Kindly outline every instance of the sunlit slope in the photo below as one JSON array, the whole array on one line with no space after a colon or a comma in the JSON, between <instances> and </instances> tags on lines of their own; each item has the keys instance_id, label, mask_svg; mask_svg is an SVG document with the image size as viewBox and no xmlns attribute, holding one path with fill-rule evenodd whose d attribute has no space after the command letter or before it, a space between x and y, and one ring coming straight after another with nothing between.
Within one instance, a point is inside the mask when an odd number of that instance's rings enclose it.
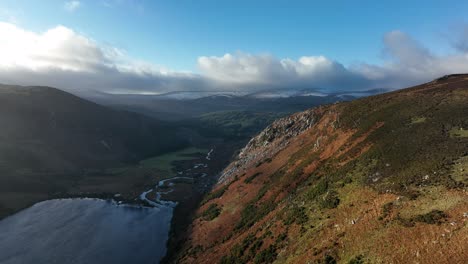
<instances>
[{"instance_id":1,"label":"sunlit slope","mask_svg":"<svg viewBox=\"0 0 468 264\"><path fill-rule=\"evenodd\" d=\"M407 263L466 263L468 259L468 196L467 192L468 164L468 75L452 75L418 86L394 92L343 103L319 107L278 120L250 141L234 162L225 169L218 185L205 200L192 224L184 248L177 260L186 263Z\"/></svg>"}]
</instances>

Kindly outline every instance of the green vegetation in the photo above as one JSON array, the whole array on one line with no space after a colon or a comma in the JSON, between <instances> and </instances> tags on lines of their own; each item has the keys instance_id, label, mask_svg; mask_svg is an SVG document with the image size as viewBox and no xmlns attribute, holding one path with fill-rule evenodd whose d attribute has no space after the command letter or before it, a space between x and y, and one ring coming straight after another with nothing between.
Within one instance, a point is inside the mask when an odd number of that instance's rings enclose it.
<instances>
[{"instance_id":1,"label":"green vegetation","mask_svg":"<svg viewBox=\"0 0 468 264\"><path fill-rule=\"evenodd\" d=\"M223 256L220 262L222 264L237 264L246 263L253 259L257 255L257 251L262 247L263 242L261 237L257 238L254 234L248 234L246 238L240 243L234 245L231 249L229 255Z\"/></svg>"},{"instance_id":2,"label":"green vegetation","mask_svg":"<svg viewBox=\"0 0 468 264\"><path fill-rule=\"evenodd\" d=\"M320 203L320 205L323 209L324 208L330 209L335 208L339 205L340 201L340 200L336 191L330 190L332 191L327 192L327 193L323 198Z\"/></svg>"},{"instance_id":3,"label":"green vegetation","mask_svg":"<svg viewBox=\"0 0 468 264\"><path fill-rule=\"evenodd\" d=\"M457 182L466 185L464 186L468 186L468 156L465 156L455 161L455 163L452 167L452 169L451 178Z\"/></svg>"},{"instance_id":4,"label":"green vegetation","mask_svg":"<svg viewBox=\"0 0 468 264\"><path fill-rule=\"evenodd\" d=\"M319 261L318 260L318 264L335 264L337 263L334 257L330 255L325 255L323 259Z\"/></svg>"},{"instance_id":5,"label":"green vegetation","mask_svg":"<svg viewBox=\"0 0 468 264\"><path fill-rule=\"evenodd\" d=\"M410 218L403 218L399 215L397 219L399 223L406 227L413 227L415 224L415 222L419 222L429 224L441 224L447 217L447 216L443 211L437 210L433 210L429 212L424 214L414 216Z\"/></svg>"},{"instance_id":6,"label":"green vegetation","mask_svg":"<svg viewBox=\"0 0 468 264\"><path fill-rule=\"evenodd\" d=\"M426 117L412 117L411 120L411 124L415 124L422 123L426 122Z\"/></svg>"},{"instance_id":7,"label":"green vegetation","mask_svg":"<svg viewBox=\"0 0 468 264\"><path fill-rule=\"evenodd\" d=\"M303 207L298 207L296 206L288 210L283 220L283 223L286 225L290 225L294 223L301 225L305 224L308 220L308 217L306 213L305 212L305 208Z\"/></svg>"},{"instance_id":8,"label":"green vegetation","mask_svg":"<svg viewBox=\"0 0 468 264\"><path fill-rule=\"evenodd\" d=\"M359 255L355 257L348 262L348 264L364 264L364 257L361 255Z\"/></svg>"},{"instance_id":9,"label":"green vegetation","mask_svg":"<svg viewBox=\"0 0 468 264\"><path fill-rule=\"evenodd\" d=\"M260 220L266 215L272 211L276 206L276 204L271 200L265 202L258 206L257 206L252 203L250 203L243 209L241 213L241 217L240 221L236 225L235 229L238 230L246 228L253 226L256 222Z\"/></svg>"},{"instance_id":10,"label":"green vegetation","mask_svg":"<svg viewBox=\"0 0 468 264\"><path fill-rule=\"evenodd\" d=\"M393 209L394 205L393 202L387 202L389 203L385 203L382 207L382 212L380 218L380 219L384 219L388 217L391 213Z\"/></svg>"},{"instance_id":11,"label":"green vegetation","mask_svg":"<svg viewBox=\"0 0 468 264\"><path fill-rule=\"evenodd\" d=\"M282 242L286 239L286 235L280 238L277 238L275 243L270 245L264 249L259 252L259 251L264 243L263 240L265 238L269 235L271 235L271 231L267 231L262 236L258 237L251 233L247 235L245 239L240 243L234 245L231 249L229 255L223 256L220 262L222 264L237 264L248 263L253 260L253 263L272 263L276 259L277 253L277 244Z\"/></svg>"},{"instance_id":12,"label":"green vegetation","mask_svg":"<svg viewBox=\"0 0 468 264\"><path fill-rule=\"evenodd\" d=\"M310 200L314 200L318 198L320 196L324 194L328 191L329 185L327 180L325 179L321 179L321 180L307 192L307 196Z\"/></svg>"},{"instance_id":13,"label":"green vegetation","mask_svg":"<svg viewBox=\"0 0 468 264\"><path fill-rule=\"evenodd\" d=\"M214 204L210 204L208 208L201 214L201 218L206 221L210 221L216 218L220 215L221 211L221 209L217 204L213 203Z\"/></svg>"},{"instance_id":14,"label":"green vegetation","mask_svg":"<svg viewBox=\"0 0 468 264\"><path fill-rule=\"evenodd\" d=\"M368 160L377 160L375 166L364 172L364 182L373 186L380 191L390 190L408 196L412 186L423 184L441 184L448 187L454 187L454 182L449 176L449 165L456 160L466 152L468 132L459 128L468 127L468 108L466 102L467 90L462 86L455 89L421 90L410 96L405 95L406 91L396 92L357 100L340 105L341 116L339 125L343 129L358 129L352 139L355 139L374 129L372 133L367 137L367 141L373 144L371 148L357 159L354 163L364 163ZM424 175L432 175L437 171L437 177L431 177L430 182L422 180ZM408 125L408 120L417 123L417 125ZM382 124L380 128L375 128L378 123ZM450 92L454 91L451 96L446 96ZM422 117L427 117L423 122Z\"/></svg>"},{"instance_id":15,"label":"green vegetation","mask_svg":"<svg viewBox=\"0 0 468 264\"><path fill-rule=\"evenodd\" d=\"M209 201L215 199L216 199L222 196L229 187L229 185L225 185L215 191L213 191L207 194L204 199L203 198L202 204L204 204Z\"/></svg>"},{"instance_id":16,"label":"green vegetation","mask_svg":"<svg viewBox=\"0 0 468 264\"><path fill-rule=\"evenodd\" d=\"M209 150L191 147L187 148L181 150L172 152L154 157L141 161L140 164L142 167L149 168L154 168L170 173L174 173L173 168L173 162L180 160L189 160L194 159L196 155L206 154Z\"/></svg>"},{"instance_id":17,"label":"green vegetation","mask_svg":"<svg viewBox=\"0 0 468 264\"><path fill-rule=\"evenodd\" d=\"M468 136L468 130L461 128L455 127L451 129L450 132L451 137L458 137L467 138Z\"/></svg>"},{"instance_id":18,"label":"green vegetation","mask_svg":"<svg viewBox=\"0 0 468 264\"><path fill-rule=\"evenodd\" d=\"M216 136L223 135L223 138L247 138L253 136L275 120L284 114L279 113L257 112L239 111L222 111L218 112L215 112L202 115L199 119L204 125L204 131L209 134L217 133Z\"/></svg>"},{"instance_id":19,"label":"green vegetation","mask_svg":"<svg viewBox=\"0 0 468 264\"><path fill-rule=\"evenodd\" d=\"M269 247L263 250L255 257L254 262L256 264L267 263L271 263L275 260L277 255L275 246L271 245Z\"/></svg>"},{"instance_id":20,"label":"green vegetation","mask_svg":"<svg viewBox=\"0 0 468 264\"><path fill-rule=\"evenodd\" d=\"M443 222L443 221L447 216L443 211L437 210L433 210L428 213L416 216L414 219L417 222L421 222L429 224L439 224Z\"/></svg>"}]
</instances>

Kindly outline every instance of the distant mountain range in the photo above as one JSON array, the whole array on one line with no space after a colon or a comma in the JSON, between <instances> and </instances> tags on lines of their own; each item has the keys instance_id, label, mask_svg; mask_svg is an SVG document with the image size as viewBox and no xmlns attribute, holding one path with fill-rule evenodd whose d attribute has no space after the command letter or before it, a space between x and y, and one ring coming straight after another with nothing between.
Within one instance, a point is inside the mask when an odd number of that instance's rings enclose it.
<instances>
[{"instance_id":1,"label":"distant mountain range","mask_svg":"<svg viewBox=\"0 0 468 264\"><path fill-rule=\"evenodd\" d=\"M225 91L183 91L160 94L115 94L97 93L87 98L98 103L116 108L140 113L166 120L176 120L192 118L208 113L219 111L241 111L286 113L290 113L304 110L317 105L350 100L360 97L372 95L384 92L387 90L381 89L351 92L347 91L326 93L322 92L317 89L310 89L290 90L283 89L279 90L268 90L250 93L245 92Z\"/></svg>"}]
</instances>

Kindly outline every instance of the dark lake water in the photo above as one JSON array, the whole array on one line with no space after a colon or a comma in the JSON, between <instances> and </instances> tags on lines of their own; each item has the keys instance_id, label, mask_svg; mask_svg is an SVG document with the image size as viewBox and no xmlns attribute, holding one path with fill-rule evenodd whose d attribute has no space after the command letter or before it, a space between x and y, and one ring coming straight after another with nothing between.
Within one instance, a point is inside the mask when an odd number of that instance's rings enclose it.
<instances>
[{"instance_id":1,"label":"dark lake water","mask_svg":"<svg viewBox=\"0 0 468 264\"><path fill-rule=\"evenodd\" d=\"M14 215L0 221L0 264L20 264L84 263L88 264L99 263L157 263L166 254L166 243L168 236L173 208L164 206L159 208L143 208L124 205L119 206L112 202L95 199L61 199L41 202Z\"/></svg>"}]
</instances>

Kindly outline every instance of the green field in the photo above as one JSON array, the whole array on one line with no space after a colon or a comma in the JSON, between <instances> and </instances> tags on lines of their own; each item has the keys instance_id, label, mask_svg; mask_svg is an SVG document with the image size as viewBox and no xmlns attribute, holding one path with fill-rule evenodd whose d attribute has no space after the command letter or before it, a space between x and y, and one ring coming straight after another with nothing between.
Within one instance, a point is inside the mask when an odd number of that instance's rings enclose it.
<instances>
[{"instance_id":1,"label":"green field","mask_svg":"<svg viewBox=\"0 0 468 264\"><path fill-rule=\"evenodd\" d=\"M193 159L198 155L205 154L209 151L207 149L203 149L192 147L189 148L186 148L178 151L172 152L147 159L141 161L140 166L147 168L154 168L170 173L175 173L173 163L175 161L185 160L189 160Z\"/></svg>"}]
</instances>

